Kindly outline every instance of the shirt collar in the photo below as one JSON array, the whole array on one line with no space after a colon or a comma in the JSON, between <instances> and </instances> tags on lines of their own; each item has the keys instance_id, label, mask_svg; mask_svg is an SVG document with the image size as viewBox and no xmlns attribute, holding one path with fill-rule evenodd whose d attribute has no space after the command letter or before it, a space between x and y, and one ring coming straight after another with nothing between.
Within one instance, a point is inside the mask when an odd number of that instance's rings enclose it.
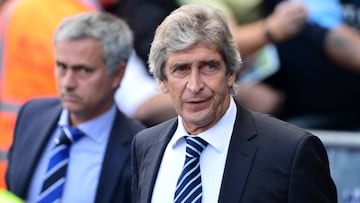
<instances>
[{"instance_id":1,"label":"shirt collar","mask_svg":"<svg viewBox=\"0 0 360 203\"><path fill-rule=\"evenodd\" d=\"M109 110L97 117L85 122L78 125L77 128L78 128L83 132L84 132L86 136L99 143L106 141L110 133L112 125L109 125L109 121L113 121L115 117L116 113L116 107L114 104ZM61 127L66 126L64 125L69 125L69 112L67 109L63 109L60 115L59 121L58 122L58 126Z\"/></svg>"},{"instance_id":2,"label":"shirt collar","mask_svg":"<svg viewBox=\"0 0 360 203\"><path fill-rule=\"evenodd\" d=\"M237 109L234 101L231 96L229 107L223 117L213 126L207 130L196 135L207 141L210 146L214 147L217 151L222 152L225 148L226 140L230 139L232 134L233 128L235 122ZM181 142L185 142L184 136L188 136L189 135L185 129L183 125L182 118L178 115L178 125L174 135L169 144L174 148L178 146Z\"/></svg>"}]
</instances>

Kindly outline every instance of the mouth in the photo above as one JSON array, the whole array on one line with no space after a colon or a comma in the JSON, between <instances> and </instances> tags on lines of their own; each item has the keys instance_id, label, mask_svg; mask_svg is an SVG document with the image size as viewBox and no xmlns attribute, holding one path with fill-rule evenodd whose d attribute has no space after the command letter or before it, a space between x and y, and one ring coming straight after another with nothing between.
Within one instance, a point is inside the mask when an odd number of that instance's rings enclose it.
<instances>
[{"instance_id":1,"label":"mouth","mask_svg":"<svg viewBox=\"0 0 360 203\"><path fill-rule=\"evenodd\" d=\"M61 96L61 100L64 102L77 102L79 99L79 97L75 95L71 94L62 94Z\"/></svg>"},{"instance_id":2,"label":"mouth","mask_svg":"<svg viewBox=\"0 0 360 203\"><path fill-rule=\"evenodd\" d=\"M201 100L197 101L189 101L185 103L192 104L200 104L205 102L205 100Z\"/></svg>"},{"instance_id":3,"label":"mouth","mask_svg":"<svg viewBox=\"0 0 360 203\"><path fill-rule=\"evenodd\" d=\"M204 104L210 100L211 99L203 98L201 99L190 99L185 101L186 104L193 105L199 105Z\"/></svg>"},{"instance_id":4,"label":"mouth","mask_svg":"<svg viewBox=\"0 0 360 203\"><path fill-rule=\"evenodd\" d=\"M190 99L185 99L185 102L188 103L200 103L208 99L202 98L188 98Z\"/></svg>"}]
</instances>

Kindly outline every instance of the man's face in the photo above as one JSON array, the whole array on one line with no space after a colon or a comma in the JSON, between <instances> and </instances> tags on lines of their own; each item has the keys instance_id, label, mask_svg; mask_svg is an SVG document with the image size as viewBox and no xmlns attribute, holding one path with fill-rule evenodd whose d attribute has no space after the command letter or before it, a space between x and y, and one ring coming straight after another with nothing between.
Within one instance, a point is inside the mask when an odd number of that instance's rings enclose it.
<instances>
[{"instance_id":1,"label":"man's face","mask_svg":"<svg viewBox=\"0 0 360 203\"><path fill-rule=\"evenodd\" d=\"M165 72L167 76L167 80L160 81L160 86L164 93L168 93L171 97L177 112L182 118L185 127L188 132L192 134L197 134L206 130L215 124L225 113L229 105L231 96L230 89L234 82L235 78L235 73L226 74L226 70L225 63L222 57L216 50L202 44L197 44L189 49L182 51L170 54L167 59L165 66Z\"/></svg>"},{"instance_id":2,"label":"man's face","mask_svg":"<svg viewBox=\"0 0 360 203\"><path fill-rule=\"evenodd\" d=\"M55 54L56 62L55 77L56 77L59 94L63 107L69 110L72 122L82 122L93 118L101 114L110 108L113 103L113 91L118 85L122 77L124 67L116 73L112 75L107 75L106 66L101 45L97 40L90 38L87 39L63 41L55 43Z\"/></svg>"}]
</instances>

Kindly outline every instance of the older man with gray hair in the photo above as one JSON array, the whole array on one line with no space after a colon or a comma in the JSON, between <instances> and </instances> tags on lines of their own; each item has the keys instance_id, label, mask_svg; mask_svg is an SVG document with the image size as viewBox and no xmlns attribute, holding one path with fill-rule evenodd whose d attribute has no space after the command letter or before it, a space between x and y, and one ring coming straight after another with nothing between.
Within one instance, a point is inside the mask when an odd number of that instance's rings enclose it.
<instances>
[{"instance_id":1,"label":"older man with gray hair","mask_svg":"<svg viewBox=\"0 0 360 203\"><path fill-rule=\"evenodd\" d=\"M149 57L150 70L156 78L163 92L169 94L179 116L142 131L135 136L132 148L133 202L211 202L229 203L242 202L246 203L261 202L272 203L337 202L336 188L330 175L328 159L325 149L320 139L304 130L278 120L269 116L247 110L234 100L235 78L240 68L241 59L227 24L226 18L218 11L210 7L191 5L185 5L171 13L156 30Z\"/></svg>"}]
</instances>

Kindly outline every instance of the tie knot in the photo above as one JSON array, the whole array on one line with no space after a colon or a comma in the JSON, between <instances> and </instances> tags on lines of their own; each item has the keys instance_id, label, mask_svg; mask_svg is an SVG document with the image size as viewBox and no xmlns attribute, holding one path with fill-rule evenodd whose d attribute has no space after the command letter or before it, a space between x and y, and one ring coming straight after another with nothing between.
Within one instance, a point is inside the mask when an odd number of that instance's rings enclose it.
<instances>
[{"instance_id":1,"label":"tie knot","mask_svg":"<svg viewBox=\"0 0 360 203\"><path fill-rule=\"evenodd\" d=\"M58 145L64 144L68 146L77 141L85 135L82 131L76 128L73 128L69 126L63 126L62 128L62 132L59 138L55 140L57 146Z\"/></svg>"},{"instance_id":2,"label":"tie knot","mask_svg":"<svg viewBox=\"0 0 360 203\"><path fill-rule=\"evenodd\" d=\"M186 144L187 142L186 149L186 156L189 157L193 157L197 158L200 157L201 154L204 149L207 145L208 144L206 141L199 137L193 137L187 136L186 139Z\"/></svg>"}]
</instances>

